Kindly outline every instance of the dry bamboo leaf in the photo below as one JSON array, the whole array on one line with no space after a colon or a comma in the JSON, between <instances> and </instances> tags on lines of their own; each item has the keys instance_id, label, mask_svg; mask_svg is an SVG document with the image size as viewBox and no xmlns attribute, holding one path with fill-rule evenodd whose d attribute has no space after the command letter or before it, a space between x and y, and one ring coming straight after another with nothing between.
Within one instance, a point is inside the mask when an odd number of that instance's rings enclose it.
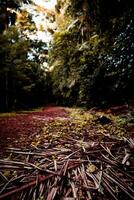
<instances>
[{"instance_id":1,"label":"dry bamboo leaf","mask_svg":"<svg viewBox=\"0 0 134 200\"><path fill-rule=\"evenodd\" d=\"M114 191L107 181L103 178L103 185L105 188L111 195L115 200L118 200L115 195L114 192Z\"/></svg>"},{"instance_id":2,"label":"dry bamboo leaf","mask_svg":"<svg viewBox=\"0 0 134 200\"><path fill-rule=\"evenodd\" d=\"M63 140L64 145L69 145L69 148L63 148L58 146L59 140L58 138L53 144L48 142L47 146L41 146L41 147L23 150L19 149L12 149L8 150L13 155L7 160L0 160L0 170L6 170L10 173L9 183L7 178L0 173L0 180L3 182L0 185L0 189L2 192L0 198L8 198L12 195L20 193L21 197L20 196L21 200L26 200L31 199L36 200L40 198L45 199L52 199L57 198L57 194L61 195L63 199L78 199L80 196L86 199L92 199L92 195L97 195L98 192L103 195L107 191L111 195L108 199L112 197L117 200L118 188L119 188L121 192L125 192L128 197L129 198L133 199L134 193L132 186L133 180L132 176L131 165L127 170L119 167L126 163L129 158L125 151L124 152L124 147L131 152L130 141L116 140L109 137L105 137L107 141L101 142L101 144L97 141L93 147L87 143L90 147L87 147L82 150L83 146L79 147L75 144L80 142L80 137L74 139L71 135L68 139ZM92 134L88 141L92 141L94 136ZM114 145L111 149L112 142ZM20 183L21 187L17 187ZM15 168L15 174L13 173ZM68 184L70 181L70 185Z\"/></svg>"},{"instance_id":3,"label":"dry bamboo leaf","mask_svg":"<svg viewBox=\"0 0 134 200\"><path fill-rule=\"evenodd\" d=\"M58 187L53 187L49 193L46 200L53 200L55 197L56 193L58 189Z\"/></svg>"},{"instance_id":4,"label":"dry bamboo leaf","mask_svg":"<svg viewBox=\"0 0 134 200\"><path fill-rule=\"evenodd\" d=\"M116 183L118 187L122 189L120 190L122 190L132 199L134 199L134 196L128 192L128 188L125 187L124 184L120 183L122 181L119 182L109 175L105 173L104 172L105 178L106 178L111 182L115 183L115 185Z\"/></svg>"},{"instance_id":5,"label":"dry bamboo leaf","mask_svg":"<svg viewBox=\"0 0 134 200\"><path fill-rule=\"evenodd\" d=\"M77 192L78 190L75 185L74 182L70 182L70 184L71 186L74 199L75 199L79 198L77 196Z\"/></svg>"}]
</instances>

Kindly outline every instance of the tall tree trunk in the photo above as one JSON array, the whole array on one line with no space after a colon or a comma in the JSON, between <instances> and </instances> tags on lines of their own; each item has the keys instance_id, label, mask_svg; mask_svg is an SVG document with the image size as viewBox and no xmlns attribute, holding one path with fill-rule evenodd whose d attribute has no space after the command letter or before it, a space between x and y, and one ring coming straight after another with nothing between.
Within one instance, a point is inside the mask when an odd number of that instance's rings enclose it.
<instances>
[{"instance_id":1,"label":"tall tree trunk","mask_svg":"<svg viewBox=\"0 0 134 200\"><path fill-rule=\"evenodd\" d=\"M8 95L8 91L9 93L8 88L8 70L5 74L5 106L7 112L8 110L9 106Z\"/></svg>"},{"instance_id":2,"label":"tall tree trunk","mask_svg":"<svg viewBox=\"0 0 134 200\"><path fill-rule=\"evenodd\" d=\"M86 40L88 40L90 32L91 22L89 10L89 5L88 0L84 0L82 6L83 14L81 24L81 31L82 39L82 43Z\"/></svg>"},{"instance_id":3,"label":"tall tree trunk","mask_svg":"<svg viewBox=\"0 0 134 200\"><path fill-rule=\"evenodd\" d=\"M7 0L4 2L6 3L5 8L6 21L5 28L6 30L8 27L8 14L7 9L8 5L7 4Z\"/></svg>"}]
</instances>

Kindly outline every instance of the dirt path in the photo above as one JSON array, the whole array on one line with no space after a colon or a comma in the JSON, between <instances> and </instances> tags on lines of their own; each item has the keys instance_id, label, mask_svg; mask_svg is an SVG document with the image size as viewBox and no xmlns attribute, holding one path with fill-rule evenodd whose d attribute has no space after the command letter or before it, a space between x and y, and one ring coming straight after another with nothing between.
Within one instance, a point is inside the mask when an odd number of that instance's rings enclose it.
<instances>
[{"instance_id":1,"label":"dirt path","mask_svg":"<svg viewBox=\"0 0 134 200\"><path fill-rule=\"evenodd\" d=\"M5 117L0 118L0 150L3 150L3 148L15 146L13 147L25 147L31 144L32 139L41 129L48 121L53 120L60 118L67 118L68 116L68 114L65 108L59 107L55 107L49 106L51 107L45 107L41 110L43 111L35 112L28 112L16 114L15 116Z\"/></svg>"},{"instance_id":2,"label":"dirt path","mask_svg":"<svg viewBox=\"0 0 134 200\"><path fill-rule=\"evenodd\" d=\"M62 107L48 106L37 112L20 112L16 114L9 117L0 117L0 151L4 151L4 148L11 147L17 147L21 148L30 147L31 143L35 140L36 136L40 134L43 128L46 127L51 134L56 134L56 130L59 133L63 131L67 134L73 130L77 132L83 127L83 131L80 133L84 135L89 132L94 134L99 132L106 133L113 135L113 134L119 136L125 134L124 136L133 138L134 132L134 124L130 116L132 109L126 107L115 107L101 112L101 115L106 114L110 114L111 118L111 123L105 126L101 126L100 122L96 123L96 118L100 116L100 111L94 110L89 110L89 123L86 118L87 113L80 114L79 112L77 113L74 111L76 118L80 117L78 124L75 126L73 122L69 122L69 112L66 108ZM64 123L58 127L54 122L58 119L64 119ZM118 118L119 114L123 114L121 118ZM128 118L130 120L127 122ZM83 120L87 120L87 122L85 121Z\"/></svg>"}]
</instances>

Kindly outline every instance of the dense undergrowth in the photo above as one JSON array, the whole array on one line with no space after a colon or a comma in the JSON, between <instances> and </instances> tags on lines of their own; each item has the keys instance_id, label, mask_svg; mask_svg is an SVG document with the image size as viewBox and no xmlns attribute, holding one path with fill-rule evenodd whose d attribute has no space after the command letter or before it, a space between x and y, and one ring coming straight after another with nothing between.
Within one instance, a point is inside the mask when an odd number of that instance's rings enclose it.
<instances>
[{"instance_id":1,"label":"dense undergrowth","mask_svg":"<svg viewBox=\"0 0 134 200\"><path fill-rule=\"evenodd\" d=\"M134 80L134 72L133 68L134 62L134 56L133 52L134 48L134 40L133 36L134 32L134 28L133 7L126 7L125 2L123 8L118 7L113 11L113 7L118 4L115 0L112 8L108 7L107 8L110 14L106 13L106 20L101 12L101 9L106 9L107 4L105 5L100 1L97 5L100 12L98 15L95 5L86 4L87 6L84 11L83 5L85 4L80 1L72 1L73 5L69 4L65 14L65 18L64 23L61 29L55 33L50 54L50 63L54 68L52 73L53 87L53 91L58 103L68 105L83 105L87 107L94 106L106 106L114 104L127 102L129 99L133 99L132 89ZM67 20L70 15L72 16L70 23ZM94 20L93 24L89 23L93 16ZM94 17L92 12L96 12L96 18ZM98 20L97 16L101 16ZM115 11L118 9L119 13Z\"/></svg>"}]
</instances>

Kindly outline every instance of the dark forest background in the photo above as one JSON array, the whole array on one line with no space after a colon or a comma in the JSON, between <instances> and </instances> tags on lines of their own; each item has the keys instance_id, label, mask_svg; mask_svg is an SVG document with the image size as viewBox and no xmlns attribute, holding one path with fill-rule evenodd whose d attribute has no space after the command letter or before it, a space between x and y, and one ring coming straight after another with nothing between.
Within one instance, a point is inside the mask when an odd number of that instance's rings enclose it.
<instances>
[{"instance_id":1,"label":"dark forest background","mask_svg":"<svg viewBox=\"0 0 134 200\"><path fill-rule=\"evenodd\" d=\"M98 0L94 1L82 0L72 0L66 1L58 0L55 10L55 15L52 20L57 20L58 26L56 30L49 30L53 35L53 39L49 45L39 40L31 40L28 35L36 33L36 27L31 14L21 8L22 3L28 4L32 4L32 1L0 0L0 110L1 112L19 109L25 109L40 106L49 103L71 106L75 105L88 107L95 106L109 106L115 104L122 104L134 101L134 92L133 90L134 82L134 0ZM64 15L61 23L58 24L58 18L64 9ZM49 69L43 68L43 62L48 62ZM17 12L21 17L17 21ZM53 16L48 16L51 21Z\"/></svg>"}]
</instances>

